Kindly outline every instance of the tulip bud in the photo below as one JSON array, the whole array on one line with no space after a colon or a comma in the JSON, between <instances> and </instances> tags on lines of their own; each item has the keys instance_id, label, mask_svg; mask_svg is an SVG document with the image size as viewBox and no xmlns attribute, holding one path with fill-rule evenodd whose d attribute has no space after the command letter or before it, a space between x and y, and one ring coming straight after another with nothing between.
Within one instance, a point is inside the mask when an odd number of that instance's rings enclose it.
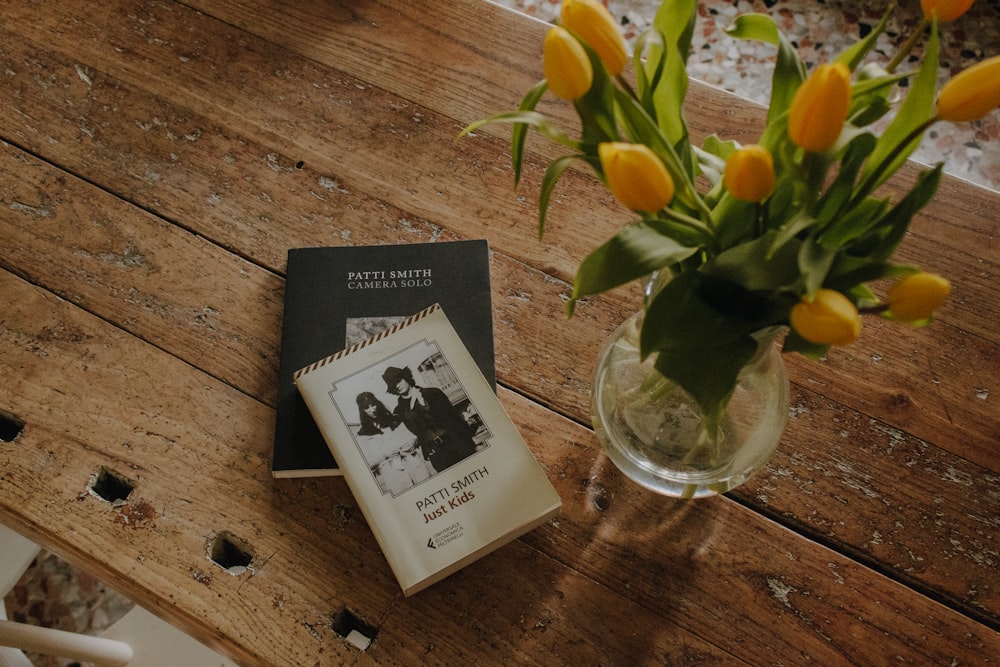
<instances>
[{"instance_id":1,"label":"tulip bud","mask_svg":"<svg viewBox=\"0 0 1000 667\"><path fill-rule=\"evenodd\" d=\"M563 26L580 36L599 56L610 74L615 77L622 72L628 58L624 39L611 14L603 4L594 0L564 0L561 11L561 19Z\"/></svg>"},{"instance_id":2,"label":"tulip bud","mask_svg":"<svg viewBox=\"0 0 1000 667\"><path fill-rule=\"evenodd\" d=\"M846 296L834 290L822 288L817 291L812 299L805 298L792 308L790 316L791 325L800 336L813 343L824 345L847 345L855 341L861 333L861 319L856 307Z\"/></svg>"},{"instance_id":3,"label":"tulip bud","mask_svg":"<svg viewBox=\"0 0 1000 667\"><path fill-rule=\"evenodd\" d=\"M952 122L966 122L981 118L995 108L1000 107L1000 56L994 56L969 67L959 73L943 85L937 101L937 117Z\"/></svg>"},{"instance_id":4,"label":"tulip bud","mask_svg":"<svg viewBox=\"0 0 1000 667\"><path fill-rule=\"evenodd\" d=\"M917 322L930 318L933 314L944 302L950 291L950 283L947 279L935 274L921 272L907 276L888 289L887 296L890 315L897 320L905 322Z\"/></svg>"},{"instance_id":5,"label":"tulip bud","mask_svg":"<svg viewBox=\"0 0 1000 667\"><path fill-rule=\"evenodd\" d=\"M738 149L729 156L726 162L723 175L724 183L730 194L738 199L750 202L759 202L767 198L774 191L776 179L773 160L770 153L760 145L749 145Z\"/></svg>"},{"instance_id":6,"label":"tulip bud","mask_svg":"<svg viewBox=\"0 0 1000 667\"><path fill-rule=\"evenodd\" d=\"M820 65L799 87L793 99L790 109L788 123L790 137L795 144L808 151L815 152L825 151L833 146L840 134L848 114L851 94L850 83L850 70L841 63Z\"/></svg>"},{"instance_id":7,"label":"tulip bud","mask_svg":"<svg viewBox=\"0 0 1000 667\"><path fill-rule=\"evenodd\" d=\"M953 21L966 13L973 3L973 0L921 0L921 5L924 16L928 19L935 18L941 22L948 22Z\"/></svg>"},{"instance_id":8,"label":"tulip bud","mask_svg":"<svg viewBox=\"0 0 1000 667\"><path fill-rule=\"evenodd\" d=\"M660 210L672 201L675 188L673 179L662 162L650 148L643 144L608 142L599 144L598 153L608 188L626 207L633 210L653 213Z\"/></svg>"},{"instance_id":9,"label":"tulip bud","mask_svg":"<svg viewBox=\"0 0 1000 667\"><path fill-rule=\"evenodd\" d=\"M581 44L565 28L554 26L548 32L544 40L543 53L543 69L549 88L556 96L570 101L574 101L585 95L592 85L593 71L590 60Z\"/></svg>"}]
</instances>

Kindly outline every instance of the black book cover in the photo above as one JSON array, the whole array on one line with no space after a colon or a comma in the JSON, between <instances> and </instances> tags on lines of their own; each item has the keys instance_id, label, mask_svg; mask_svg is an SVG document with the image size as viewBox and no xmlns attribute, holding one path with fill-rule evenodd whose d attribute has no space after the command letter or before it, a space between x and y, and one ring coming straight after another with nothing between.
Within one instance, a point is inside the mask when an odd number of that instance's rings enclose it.
<instances>
[{"instance_id":1,"label":"black book cover","mask_svg":"<svg viewBox=\"0 0 1000 667\"><path fill-rule=\"evenodd\" d=\"M441 305L491 387L495 390L494 348L488 243L484 240L416 244L289 249L288 253L272 473L275 477L336 476L341 473L294 382L294 373L301 368L377 334L436 303Z\"/></svg>"}]
</instances>

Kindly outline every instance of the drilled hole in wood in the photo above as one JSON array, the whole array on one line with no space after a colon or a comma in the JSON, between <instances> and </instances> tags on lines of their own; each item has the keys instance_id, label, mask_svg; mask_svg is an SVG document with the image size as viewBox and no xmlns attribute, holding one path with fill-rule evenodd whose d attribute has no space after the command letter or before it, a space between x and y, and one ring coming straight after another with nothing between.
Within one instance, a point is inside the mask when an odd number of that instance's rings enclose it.
<instances>
[{"instance_id":1,"label":"drilled hole in wood","mask_svg":"<svg viewBox=\"0 0 1000 667\"><path fill-rule=\"evenodd\" d=\"M241 574L247 570L253 558L252 548L245 542L227 532L222 532L212 542L210 548L210 559L231 574L236 575Z\"/></svg>"},{"instance_id":2,"label":"drilled hole in wood","mask_svg":"<svg viewBox=\"0 0 1000 667\"><path fill-rule=\"evenodd\" d=\"M332 616L331 628L350 643L363 651L367 649L378 633L378 628L364 621L347 608L343 608Z\"/></svg>"},{"instance_id":3,"label":"drilled hole in wood","mask_svg":"<svg viewBox=\"0 0 1000 667\"><path fill-rule=\"evenodd\" d=\"M109 502L115 503L126 500L133 490L134 486L127 478L113 471L103 467L93 478L90 487L93 492L101 498Z\"/></svg>"},{"instance_id":4,"label":"drilled hole in wood","mask_svg":"<svg viewBox=\"0 0 1000 667\"><path fill-rule=\"evenodd\" d=\"M11 442L20 434L24 427L23 421L6 412L0 411L0 441Z\"/></svg>"}]
</instances>

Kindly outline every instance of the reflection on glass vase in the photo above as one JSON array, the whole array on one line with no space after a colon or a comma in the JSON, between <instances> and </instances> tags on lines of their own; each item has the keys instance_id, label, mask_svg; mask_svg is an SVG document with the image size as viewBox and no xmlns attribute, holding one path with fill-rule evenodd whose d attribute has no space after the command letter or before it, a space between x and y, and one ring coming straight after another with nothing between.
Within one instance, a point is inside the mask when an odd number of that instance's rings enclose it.
<instances>
[{"instance_id":1,"label":"reflection on glass vase","mask_svg":"<svg viewBox=\"0 0 1000 667\"><path fill-rule=\"evenodd\" d=\"M710 424L691 395L655 370L652 356L642 361L639 352L639 335L644 311L640 311L619 327L604 344L594 375L592 387L592 417L595 430L610 460L630 479L658 493L683 498L703 497L725 492L743 483L766 462L777 446L787 422L789 403L788 383L780 350L775 342L780 330L769 330L758 337L758 351L742 371L733 395L718 424Z\"/></svg>"}]
</instances>

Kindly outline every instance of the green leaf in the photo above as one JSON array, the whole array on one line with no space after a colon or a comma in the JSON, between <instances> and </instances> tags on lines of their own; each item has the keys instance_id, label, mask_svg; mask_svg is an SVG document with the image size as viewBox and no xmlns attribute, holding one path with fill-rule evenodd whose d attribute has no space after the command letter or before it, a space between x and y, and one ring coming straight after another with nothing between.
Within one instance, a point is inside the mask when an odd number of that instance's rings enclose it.
<instances>
[{"instance_id":1,"label":"green leaf","mask_svg":"<svg viewBox=\"0 0 1000 667\"><path fill-rule=\"evenodd\" d=\"M797 352L811 359L816 360L821 359L826 356L829 350L830 346L813 343L803 338L792 328L790 328L785 338L782 349L783 353Z\"/></svg>"},{"instance_id":2,"label":"green leaf","mask_svg":"<svg viewBox=\"0 0 1000 667\"><path fill-rule=\"evenodd\" d=\"M691 210L700 210L704 208L696 191L691 173L688 167L652 118L634 98L623 91L616 89L616 96L620 113L620 119L628 135L634 142L646 144L661 160L674 180L676 189L675 200L681 202Z\"/></svg>"},{"instance_id":3,"label":"green leaf","mask_svg":"<svg viewBox=\"0 0 1000 667\"><path fill-rule=\"evenodd\" d=\"M686 66L690 50L696 15L697 0L663 0L654 17L653 25L662 35L666 45L662 48L650 48L650 61L658 67L662 58L663 75L653 94L656 121L672 146L684 146L679 156L689 175L693 175L693 157L688 149L688 130L683 111L683 105L689 81Z\"/></svg>"},{"instance_id":4,"label":"green leaf","mask_svg":"<svg viewBox=\"0 0 1000 667\"><path fill-rule=\"evenodd\" d=\"M733 140L725 141L721 140L717 135L711 135L705 139L701 148L694 151L700 173L707 178L713 187L721 183L726 160L732 152L736 150L737 144Z\"/></svg>"},{"instance_id":5,"label":"green leaf","mask_svg":"<svg viewBox=\"0 0 1000 667\"><path fill-rule=\"evenodd\" d=\"M909 89L907 94L895 117L880 137L868 161L861 194L865 196L887 180L899 168L918 146L923 134L922 130L933 117L936 96L939 44L937 24L933 21L929 39L921 66Z\"/></svg>"},{"instance_id":6,"label":"green leaf","mask_svg":"<svg viewBox=\"0 0 1000 667\"><path fill-rule=\"evenodd\" d=\"M799 277L798 257L800 244L798 242L787 244L772 253L772 247L777 231L771 231L752 241L733 246L705 264L700 270L706 275L740 285L748 291L766 291L775 290L795 284Z\"/></svg>"},{"instance_id":7,"label":"green leaf","mask_svg":"<svg viewBox=\"0 0 1000 667\"><path fill-rule=\"evenodd\" d=\"M512 131L511 148L515 185L519 183L522 172L523 159L527 133L529 125L525 123L515 123ZM519 107L519 111L533 111L547 89L547 81L543 79L526 94Z\"/></svg>"},{"instance_id":8,"label":"green leaf","mask_svg":"<svg viewBox=\"0 0 1000 667\"><path fill-rule=\"evenodd\" d=\"M698 350L705 347L732 343L748 333L748 325L719 311L708 303L701 295L701 291L710 279L698 271L686 271L678 274L663 286L648 306L640 337L640 349L643 356L661 350L688 351Z\"/></svg>"},{"instance_id":9,"label":"green leaf","mask_svg":"<svg viewBox=\"0 0 1000 667\"><path fill-rule=\"evenodd\" d=\"M704 141L702 147L703 151L720 159L723 164L728 157L738 148L738 144L733 140L722 140L718 135L714 134L707 137Z\"/></svg>"},{"instance_id":10,"label":"green leaf","mask_svg":"<svg viewBox=\"0 0 1000 667\"><path fill-rule=\"evenodd\" d=\"M842 212L818 237L818 241L822 246L833 249L839 248L860 237L869 230L883 223L883 219L890 206L890 202L886 199L868 198L847 211Z\"/></svg>"},{"instance_id":11,"label":"green leaf","mask_svg":"<svg viewBox=\"0 0 1000 667\"><path fill-rule=\"evenodd\" d=\"M868 286L863 284L856 284L845 292L858 308L871 307L877 306L881 301ZM895 267L890 267L886 266L891 269L893 273L899 270Z\"/></svg>"},{"instance_id":12,"label":"green leaf","mask_svg":"<svg viewBox=\"0 0 1000 667\"><path fill-rule=\"evenodd\" d=\"M646 275L656 270L682 261L695 253L697 248L686 246L667 236L651 221L641 220L622 228L616 235L585 258L578 268L570 303L581 297L609 290Z\"/></svg>"},{"instance_id":13,"label":"green leaf","mask_svg":"<svg viewBox=\"0 0 1000 667\"><path fill-rule=\"evenodd\" d=\"M758 212L758 204L737 199L726 191L712 210L712 221L716 232L718 249L725 249L752 238L757 234L756 223Z\"/></svg>"},{"instance_id":14,"label":"green leaf","mask_svg":"<svg viewBox=\"0 0 1000 667\"><path fill-rule=\"evenodd\" d=\"M894 6L891 3L884 13L880 22L864 39L859 40L850 46L844 49L837 58L835 62L840 62L845 65L853 72L875 45L878 39L885 30L888 24L890 18L894 10Z\"/></svg>"},{"instance_id":15,"label":"green leaf","mask_svg":"<svg viewBox=\"0 0 1000 667\"><path fill-rule=\"evenodd\" d=\"M574 160L582 160L587 161L587 156L582 154L564 156L554 159L549 165L546 170L542 180L539 200L539 237L541 238L544 233L544 227L552 191L561 176Z\"/></svg>"},{"instance_id":16,"label":"green leaf","mask_svg":"<svg viewBox=\"0 0 1000 667\"><path fill-rule=\"evenodd\" d=\"M498 113L471 123L462 130L456 139L458 139L488 124L499 123L515 124L522 123L530 126L544 136L560 144L575 150L581 150L581 142L573 139L551 124L544 114L533 111L522 111L518 110Z\"/></svg>"},{"instance_id":17,"label":"green leaf","mask_svg":"<svg viewBox=\"0 0 1000 667\"><path fill-rule=\"evenodd\" d=\"M910 192L886 214L877 227L871 230L867 238L859 238L857 247L851 249L859 254L866 245L874 245L865 253L874 260L887 260L902 240L912 219L933 197L941 181L943 166L940 162L936 167L922 172Z\"/></svg>"},{"instance_id":18,"label":"green leaf","mask_svg":"<svg viewBox=\"0 0 1000 667\"><path fill-rule=\"evenodd\" d=\"M691 351L659 350L654 366L663 376L673 381L693 396L706 415L715 414L722 410L731 397L742 369L756 352L757 344L751 336L744 336L736 340L718 345L702 346L695 355Z\"/></svg>"},{"instance_id":19,"label":"green leaf","mask_svg":"<svg viewBox=\"0 0 1000 667\"><path fill-rule=\"evenodd\" d=\"M816 219L805 211L800 209L779 229L774 237L769 252L769 256L774 254L781 250L786 244L797 236L801 232L807 229L816 223Z\"/></svg>"},{"instance_id":20,"label":"green leaf","mask_svg":"<svg viewBox=\"0 0 1000 667\"><path fill-rule=\"evenodd\" d=\"M591 62L593 73L593 80L590 88L584 96L573 103L581 122L581 140L585 143L595 143L620 140L614 109L615 95L619 92L596 51L582 41L580 41Z\"/></svg>"},{"instance_id":21,"label":"green leaf","mask_svg":"<svg viewBox=\"0 0 1000 667\"><path fill-rule=\"evenodd\" d=\"M891 110L892 106L885 97L878 95L873 95L866 99L856 99L852 100L852 108L847 122L857 127L865 127L875 122L880 119Z\"/></svg>"},{"instance_id":22,"label":"green leaf","mask_svg":"<svg viewBox=\"0 0 1000 667\"><path fill-rule=\"evenodd\" d=\"M777 59L772 78L772 91L767 121L769 125L789 109L796 91L806 77L806 68L795 49L778 29L772 18L764 14L745 14L737 17L732 25L724 29L726 33L735 38L761 41L778 47Z\"/></svg>"},{"instance_id":23,"label":"green leaf","mask_svg":"<svg viewBox=\"0 0 1000 667\"><path fill-rule=\"evenodd\" d=\"M838 249L824 248L811 237L802 242L798 255L798 266L804 280L804 286L807 294L814 294L824 283L828 273L837 255Z\"/></svg>"},{"instance_id":24,"label":"green leaf","mask_svg":"<svg viewBox=\"0 0 1000 667\"><path fill-rule=\"evenodd\" d=\"M892 109L892 105L888 99L895 85L909 76L908 74L889 74L879 65L875 63L869 63L859 70L857 80L851 85L851 100L848 117L848 123L856 127L865 127L880 119Z\"/></svg>"},{"instance_id":25,"label":"green leaf","mask_svg":"<svg viewBox=\"0 0 1000 667\"><path fill-rule=\"evenodd\" d=\"M858 173L877 142L875 136L868 132L864 132L859 134L849 143L844 155L836 178L818 202L817 220L821 225L825 225L842 213L843 208L851 198Z\"/></svg>"},{"instance_id":26,"label":"green leaf","mask_svg":"<svg viewBox=\"0 0 1000 667\"><path fill-rule=\"evenodd\" d=\"M727 402L733 391L739 372L756 351L756 343L748 333L748 324L718 311L704 300L700 293L708 279L696 271L687 271L679 274L662 288L647 308L640 336L640 349L643 356L658 354L654 364L661 374L675 382L692 395L706 413L712 414Z\"/></svg>"},{"instance_id":27,"label":"green leaf","mask_svg":"<svg viewBox=\"0 0 1000 667\"><path fill-rule=\"evenodd\" d=\"M864 283L882 279L898 274L898 268L884 262L861 257L853 257L841 254L835 261L829 272L826 280L825 287L845 293L854 293Z\"/></svg>"},{"instance_id":28,"label":"green leaf","mask_svg":"<svg viewBox=\"0 0 1000 667\"><path fill-rule=\"evenodd\" d=\"M666 42L663 34L653 27L642 32L636 40L633 56L633 67L636 77L639 101L650 116L655 120L656 114L655 106L653 102L653 94L662 78L665 67L665 58L659 57L654 60L645 56L655 48L661 56Z\"/></svg>"}]
</instances>

